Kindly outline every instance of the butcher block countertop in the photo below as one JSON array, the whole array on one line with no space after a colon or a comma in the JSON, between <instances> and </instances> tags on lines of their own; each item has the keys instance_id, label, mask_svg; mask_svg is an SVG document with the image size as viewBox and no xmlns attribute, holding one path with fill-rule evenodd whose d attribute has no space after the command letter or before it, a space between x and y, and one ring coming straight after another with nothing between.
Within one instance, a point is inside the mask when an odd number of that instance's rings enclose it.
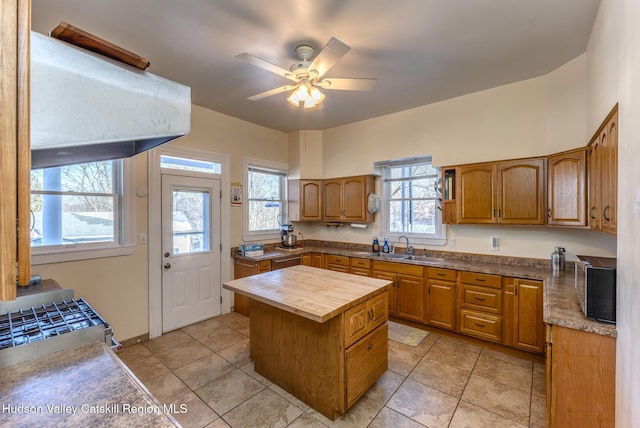
<instances>
[{"instance_id":1,"label":"butcher block countertop","mask_svg":"<svg viewBox=\"0 0 640 428\"><path fill-rule=\"evenodd\" d=\"M85 427L106 426L129 427L171 427L180 426L177 422L149 392L109 348L103 343L97 341L39 357L35 359L0 369L0 427Z\"/></svg>"},{"instance_id":2,"label":"butcher block countertop","mask_svg":"<svg viewBox=\"0 0 640 428\"><path fill-rule=\"evenodd\" d=\"M352 307L387 290L393 284L387 280L354 275L306 266L300 265L225 282L224 288L264 303L301 316L317 322L324 322Z\"/></svg>"}]
</instances>

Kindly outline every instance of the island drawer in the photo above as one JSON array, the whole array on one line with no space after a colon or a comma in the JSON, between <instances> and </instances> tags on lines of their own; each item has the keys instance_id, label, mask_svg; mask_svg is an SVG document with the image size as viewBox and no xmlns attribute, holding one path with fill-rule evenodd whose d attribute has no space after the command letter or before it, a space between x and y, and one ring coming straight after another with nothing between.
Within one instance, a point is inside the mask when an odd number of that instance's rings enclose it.
<instances>
[{"instance_id":1,"label":"island drawer","mask_svg":"<svg viewBox=\"0 0 640 428\"><path fill-rule=\"evenodd\" d=\"M460 332L465 334L492 341L501 342L502 338L502 316L486 314L464 309L461 309L459 318Z\"/></svg>"},{"instance_id":2,"label":"island drawer","mask_svg":"<svg viewBox=\"0 0 640 428\"><path fill-rule=\"evenodd\" d=\"M475 285L500 289L502 286L501 276L478 273L468 272L460 272L460 282L462 283Z\"/></svg>"},{"instance_id":3,"label":"island drawer","mask_svg":"<svg viewBox=\"0 0 640 428\"><path fill-rule=\"evenodd\" d=\"M457 270L445 269L441 268L427 267L427 277L430 278L443 280L448 281L456 281L457 274Z\"/></svg>"},{"instance_id":4,"label":"island drawer","mask_svg":"<svg viewBox=\"0 0 640 428\"><path fill-rule=\"evenodd\" d=\"M459 296L460 306L498 314L502 314L502 291L490 288L476 286L464 284L460 284L459 291L460 295Z\"/></svg>"},{"instance_id":5,"label":"island drawer","mask_svg":"<svg viewBox=\"0 0 640 428\"><path fill-rule=\"evenodd\" d=\"M346 350L345 355L346 385L346 408L348 408L356 402L375 382L388 368L388 325L386 322Z\"/></svg>"}]
</instances>

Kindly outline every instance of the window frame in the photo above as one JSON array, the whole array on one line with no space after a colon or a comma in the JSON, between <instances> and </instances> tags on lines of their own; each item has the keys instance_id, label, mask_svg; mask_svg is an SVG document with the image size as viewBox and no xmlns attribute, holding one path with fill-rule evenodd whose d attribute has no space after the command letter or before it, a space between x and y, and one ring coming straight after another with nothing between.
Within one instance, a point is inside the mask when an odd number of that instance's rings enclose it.
<instances>
[{"instance_id":1,"label":"window frame","mask_svg":"<svg viewBox=\"0 0 640 428\"><path fill-rule=\"evenodd\" d=\"M287 185L288 165L284 163L249 157L245 156L243 159L243 169L245 188L242 205L243 217L243 241L252 241L261 240L280 239L280 229L275 229L256 231L249 231L249 203L248 194L249 172L250 168L260 169L282 173L281 184L281 203L282 209L279 218L284 219L288 218L288 202Z\"/></svg>"},{"instance_id":2,"label":"window frame","mask_svg":"<svg viewBox=\"0 0 640 428\"><path fill-rule=\"evenodd\" d=\"M436 215L435 224L436 233L432 234L418 233L394 232L390 231L390 211L391 183L388 179L389 172L391 167L395 167L408 166L429 163L433 166L431 156L420 156L422 157L405 158L375 162L374 167L380 176L381 182L381 213L383 224L383 237L386 236L392 241L397 241L400 236L405 236L409 238L411 245L425 245L442 246L446 245L446 224L442 224L442 210L438 208L438 200L441 196L436 195ZM441 168L435 167L438 172L438 176L435 181L440 180Z\"/></svg>"},{"instance_id":3,"label":"window frame","mask_svg":"<svg viewBox=\"0 0 640 428\"><path fill-rule=\"evenodd\" d=\"M31 247L32 265L39 265L120 256L133 254L136 248L135 236L136 232L135 217L134 161L130 159L119 159L120 164L119 168L121 177L117 177L119 199L116 203L116 217L114 221L117 225L115 242L103 243L69 244L50 246L41 246Z\"/></svg>"}]
</instances>

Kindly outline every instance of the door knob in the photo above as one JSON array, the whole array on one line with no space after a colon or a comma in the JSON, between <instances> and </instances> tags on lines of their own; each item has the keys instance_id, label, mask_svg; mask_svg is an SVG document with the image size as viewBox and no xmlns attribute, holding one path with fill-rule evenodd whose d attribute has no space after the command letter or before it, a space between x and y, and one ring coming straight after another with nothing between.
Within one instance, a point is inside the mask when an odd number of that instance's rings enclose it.
<instances>
[{"instance_id":1,"label":"door knob","mask_svg":"<svg viewBox=\"0 0 640 428\"><path fill-rule=\"evenodd\" d=\"M164 257L170 257L170 253L169 252L165 252L164 255Z\"/></svg>"},{"instance_id":2,"label":"door knob","mask_svg":"<svg viewBox=\"0 0 640 428\"><path fill-rule=\"evenodd\" d=\"M171 264L169 263L165 263L164 266L165 269L167 269L171 268Z\"/></svg>"}]
</instances>

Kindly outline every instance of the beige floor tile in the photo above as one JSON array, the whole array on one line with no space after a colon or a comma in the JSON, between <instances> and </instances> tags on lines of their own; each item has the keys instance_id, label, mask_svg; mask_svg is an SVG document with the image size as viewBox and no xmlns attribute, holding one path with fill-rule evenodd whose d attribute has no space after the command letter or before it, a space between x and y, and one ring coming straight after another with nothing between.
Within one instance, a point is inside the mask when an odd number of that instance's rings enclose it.
<instances>
[{"instance_id":1,"label":"beige floor tile","mask_svg":"<svg viewBox=\"0 0 640 428\"><path fill-rule=\"evenodd\" d=\"M445 337L441 337L431 348L424 357L430 360L435 361L464 370L471 371L475 365L480 353L481 348L459 340L452 339Z\"/></svg>"},{"instance_id":2,"label":"beige floor tile","mask_svg":"<svg viewBox=\"0 0 640 428\"><path fill-rule=\"evenodd\" d=\"M150 340L143 343L143 345L149 349L153 353L159 353L179 346L185 343L193 340L193 338L181 330L177 330L166 333L159 337Z\"/></svg>"},{"instance_id":3,"label":"beige floor tile","mask_svg":"<svg viewBox=\"0 0 640 428\"><path fill-rule=\"evenodd\" d=\"M404 377L394 372L387 370L364 395L374 401L382 404L386 403L404 380Z\"/></svg>"},{"instance_id":4,"label":"beige floor tile","mask_svg":"<svg viewBox=\"0 0 640 428\"><path fill-rule=\"evenodd\" d=\"M183 328L182 327L182 331L197 339L214 333L225 325L216 318L212 318Z\"/></svg>"},{"instance_id":5,"label":"beige floor tile","mask_svg":"<svg viewBox=\"0 0 640 428\"><path fill-rule=\"evenodd\" d=\"M309 410L309 414L326 426L331 427L342 427L346 428L365 427L372 421L382 408L383 405L367 398L363 396L344 414L339 417L334 421L332 421L319 413L312 409Z\"/></svg>"},{"instance_id":6,"label":"beige floor tile","mask_svg":"<svg viewBox=\"0 0 640 428\"><path fill-rule=\"evenodd\" d=\"M525 425L527 425L529 421L531 394L515 388L472 374L463 394L462 399L475 405Z\"/></svg>"},{"instance_id":7,"label":"beige floor tile","mask_svg":"<svg viewBox=\"0 0 640 428\"><path fill-rule=\"evenodd\" d=\"M425 426L385 406L368 426L368 428L387 428L391 427L396 428L420 428Z\"/></svg>"},{"instance_id":8,"label":"beige floor tile","mask_svg":"<svg viewBox=\"0 0 640 428\"><path fill-rule=\"evenodd\" d=\"M388 369L402 376L408 376L408 375L418 363L421 360L422 356L411 349L406 348L412 348L393 341L388 341Z\"/></svg>"},{"instance_id":9,"label":"beige floor tile","mask_svg":"<svg viewBox=\"0 0 640 428\"><path fill-rule=\"evenodd\" d=\"M459 400L454 397L410 379L407 379L399 388L387 403L387 407L416 421L431 428L447 427L453 415Z\"/></svg>"},{"instance_id":10,"label":"beige floor tile","mask_svg":"<svg viewBox=\"0 0 640 428\"><path fill-rule=\"evenodd\" d=\"M546 397L540 397L533 395L531 401L531 405L530 428L546 428Z\"/></svg>"},{"instance_id":11,"label":"beige floor tile","mask_svg":"<svg viewBox=\"0 0 640 428\"><path fill-rule=\"evenodd\" d=\"M206 428L226 428L230 427L222 418L218 418L210 424L205 427Z\"/></svg>"},{"instance_id":12,"label":"beige floor tile","mask_svg":"<svg viewBox=\"0 0 640 428\"><path fill-rule=\"evenodd\" d=\"M236 368L223 358L213 352L211 354L203 358L178 369L174 373L189 387L194 390L232 371Z\"/></svg>"},{"instance_id":13,"label":"beige floor tile","mask_svg":"<svg viewBox=\"0 0 640 428\"><path fill-rule=\"evenodd\" d=\"M135 374L138 379L144 383L156 377L169 373L171 370L154 355L126 363L129 369Z\"/></svg>"},{"instance_id":14,"label":"beige floor tile","mask_svg":"<svg viewBox=\"0 0 640 428\"><path fill-rule=\"evenodd\" d=\"M272 383L269 387L269 389L286 399L288 401L304 411L308 411L310 407L302 401L297 398L282 388Z\"/></svg>"},{"instance_id":15,"label":"beige floor tile","mask_svg":"<svg viewBox=\"0 0 640 428\"><path fill-rule=\"evenodd\" d=\"M235 370L193 391L217 413L224 416L225 413L252 397L266 387L240 370L235 368Z\"/></svg>"},{"instance_id":16,"label":"beige floor tile","mask_svg":"<svg viewBox=\"0 0 640 428\"><path fill-rule=\"evenodd\" d=\"M244 335L231 328L224 326L217 331L206 336L198 338L198 341L213 351L217 352L229 346L247 339L248 338Z\"/></svg>"},{"instance_id":17,"label":"beige floor tile","mask_svg":"<svg viewBox=\"0 0 640 428\"><path fill-rule=\"evenodd\" d=\"M481 352L481 357L486 358L491 358L500 362L504 362L509 363L513 365L518 365L524 368L529 369L533 367L534 362L528 359L515 356L487 348L483 348Z\"/></svg>"},{"instance_id":18,"label":"beige floor tile","mask_svg":"<svg viewBox=\"0 0 640 428\"><path fill-rule=\"evenodd\" d=\"M193 392L189 392L189 393L173 402L175 411L171 413L177 421L184 427L201 428L206 426L220 417Z\"/></svg>"},{"instance_id":19,"label":"beige floor tile","mask_svg":"<svg viewBox=\"0 0 640 428\"><path fill-rule=\"evenodd\" d=\"M273 384L270 380L266 379L266 378L255 371L255 365L253 361L251 361L239 368L241 369L241 370L259 382L268 387Z\"/></svg>"},{"instance_id":20,"label":"beige floor tile","mask_svg":"<svg viewBox=\"0 0 640 428\"><path fill-rule=\"evenodd\" d=\"M409 375L409 378L436 389L454 397L460 398L468 381L471 371L450 366L437 361L430 360L427 354L418 364Z\"/></svg>"},{"instance_id":21,"label":"beige floor tile","mask_svg":"<svg viewBox=\"0 0 640 428\"><path fill-rule=\"evenodd\" d=\"M219 355L237 367L241 367L251 361L250 356L250 351L249 338L245 337L244 339L233 344L218 351L217 352Z\"/></svg>"},{"instance_id":22,"label":"beige floor tile","mask_svg":"<svg viewBox=\"0 0 640 428\"><path fill-rule=\"evenodd\" d=\"M172 373L168 373L154 378L144 383L144 384L157 399L162 404L168 404L178 399L187 395L191 390L177 377Z\"/></svg>"},{"instance_id":23,"label":"beige floor tile","mask_svg":"<svg viewBox=\"0 0 640 428\"><path fill-rule=\"evenodd\" d=\"M231 313L224 314L216 317L216 321L217 320L231 328L235 328L246 325L249 322L250 318L236 312L229 312Z\"/></svg>"},{"instance_id":24,"label":"beige floor tile","mask_svg":"<svg viewBox=\"0 0 640 428\"><path fill-rule=\"evenodd\" d=\"M533 379L532 394L541 397L546 397L546 368L544 364L538 363L534 363L533 375Z\"/></svg>"},{"instance_id":25,"label":"beige floor tile","mask_svg":"<svg viewBox=\"0 0 640 428\"><path fill-rule=\"evenodd\" d=\"M449 428L526 428L526 426L489 411L473 405L462 400L455 412Z\"/></svg>"},{"instance_id":26,"label":"beige floor tile","mask_svg":"<svg viewBox=\"0 0 640 428\"><path fill-rule=\"evenodd\" d=\"M258 427L271 428L286 427L304 412L299 408L278 394L269 389L265 389L233 409L224 415L224 420L233 427Z\"/></svg>"},{"instance_id":27,"label":"beige floor tile","mask_svg":"<svg viewBox=\"0 0 640 428\"><path fill-rule=\"evenodd\" d=\"M303 414L290 424L287 428L326 428L326 425L323 424L316 419L307 412Z\"/></svg>"},{"instance_id":28,"label":"beige floor tile","mask_svg":"<svg viewBox=\"0 0 640 428\"><path fill-rule=\"evenodd\" d=\"M473 374L519 389L527 393L531 393L533 369L533 362L519 359L511 356L492 351L492 353L487 353L483 350L473 370ZM503 355L507 358L497 357L497 355Z\"/></svg>"},{"instance_id":29,"label":"beige floor tile","mask_svg":"<svg viewBox=\"0 0 640 428\"><path fill-rule=\"evenodd\" d=\"M141 359L146 358L152 355L151 351L147 348L141 343L139 343L124 348L120 351L116 352L116 355L126 364Z\"/></svg>"},{"instance_id":30,"label":"beige floor tile","mask_svg":"<svg viewBox=\"0 0 640 428\"><path fill-rule=\"evenodd\" d=\"M169 350L155 354L170 370L175 370L186 365L212 354L213 352L199 342L192 340Z\"/></svg>"}]
</instances>

